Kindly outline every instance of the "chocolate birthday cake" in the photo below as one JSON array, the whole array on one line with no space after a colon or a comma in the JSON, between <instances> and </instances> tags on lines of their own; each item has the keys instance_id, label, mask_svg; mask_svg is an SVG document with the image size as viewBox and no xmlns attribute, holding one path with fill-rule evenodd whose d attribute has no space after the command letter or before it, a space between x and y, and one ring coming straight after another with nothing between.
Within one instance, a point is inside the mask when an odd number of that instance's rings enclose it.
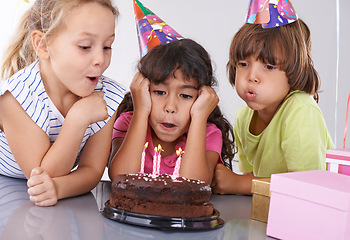
<instances>
[{"instance_id":1,"label":"chocolate birthday cake","mask_svg":"<svg viewBox=\"0 0 350 240\"><path fill-rule=\"evenodd\" d=\"M126 174L116 176L112 183L112 192L110 195L110 205L115 208L126 211L150 215L187 218L212 216L213 212L213 204L208 201L211 195L211 187L204 182L197 180L192 180L181 177L175 177L171 175L163 174L159 175L145 174Z\"/></svg>"}]
</instances>

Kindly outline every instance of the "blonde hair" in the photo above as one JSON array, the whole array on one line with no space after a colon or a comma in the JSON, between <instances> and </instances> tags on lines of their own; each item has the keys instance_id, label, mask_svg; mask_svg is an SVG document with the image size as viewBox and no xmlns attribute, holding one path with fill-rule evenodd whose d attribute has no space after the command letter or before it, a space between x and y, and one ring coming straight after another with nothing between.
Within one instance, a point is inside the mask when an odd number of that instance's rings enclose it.
<instances>
[{"instance_id":1,"label":"blonde hair","mask_svg":"<svg viewBox=\"0 0 350 240\"><path fill-rule=\"evenodd\" d=\"M304 91L313 96L317 102L319 98L318 93L320 82L319 76L314 67L311 55L311 33L307 25L299 18L297 21L283 26L265 29L259 24L244 24L241 28L235 35L231 44L227 69L230 83L234 87L236 76L236 68L238 63L248 57L256 55L258 59L264 62L279 66L286 74L290 87L290 91L299 90ZM279 55L281 58L277 59Z\"/></svg>"},{"instance_id":2,"label":"blonde hair","mask_svg":"<svg viewBox=\"0 0 350 240\"><path fill-rule=\"evenodd\" d=\"M1 80L6 80L18 71L34 62L38 58L31 42L31 32L34 30L39 30L43 32L48 39L53 36L64 26L64 17L75 8L87 3L95 2L110 9L117 19L119 13L116 7L114 7L111 0L36 0L31 8L23 15L13 38L3 57L3 62L1 68Z\"/></svg>"}]
</instances>

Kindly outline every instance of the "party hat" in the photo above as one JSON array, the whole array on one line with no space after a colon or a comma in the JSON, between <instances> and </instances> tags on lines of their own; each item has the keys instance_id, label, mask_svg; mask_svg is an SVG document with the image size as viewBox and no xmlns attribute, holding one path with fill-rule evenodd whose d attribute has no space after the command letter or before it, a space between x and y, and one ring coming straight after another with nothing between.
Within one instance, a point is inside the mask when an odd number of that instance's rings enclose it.
<instances>
[{"instance_id":1,"label":"party hat","mask_svg":"<svg viewBox=\"0 0 350 240\"><path fill-rule=\"evenodd\" d=\"M298 19L298 18L292 4L289 0L250 0L250 3L246 20L247 23L256 24L262 24L262 28L269 28L276 27L288 24Z\"/></svg>"},{"instance_id":2,"label":"party hat","mask_svg":"<svg viewBox=\"0 0 350 240\"><path fill-rule=\"evenodd\" d=\"M163 45L176 40L183 39L183 37L156 15L149 9L144 6L140 1L134 0L134 11L138 37L141 57L145 55L154 47L158 45Z\"/></svg>"}]
</instances>

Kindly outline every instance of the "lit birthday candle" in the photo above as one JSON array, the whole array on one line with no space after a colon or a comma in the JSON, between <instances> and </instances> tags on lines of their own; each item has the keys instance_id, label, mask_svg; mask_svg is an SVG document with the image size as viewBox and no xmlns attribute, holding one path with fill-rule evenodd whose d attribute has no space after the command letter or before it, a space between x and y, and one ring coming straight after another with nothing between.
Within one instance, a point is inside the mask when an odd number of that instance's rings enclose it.
<instances>
[{"instance_id":1,"label":"lit birthday candle","mask_svg":"<svg viewBox=\"0 0 350 240\"><path fill-rule=\"evenodd\" d=\"M157 168L158 154L158 150L156 146L154 149L155 152L153 158L153 168L152 175L156 175Z\"/></svg>"},{"instance_id":2,"label":"lit birthday candle","mask_svg":"<svg viewBox=\"0 0 350 240\"><path fill-rule=\"evenodd\" d=\"M179 172L182 158L182 154L184 153L180 147L179 150L176 150L176 153L178 157L176 163L175 168L174 166L173 176L175 177L179 177Z\"/></svg>"},{"instance_id":3,"label":"lit birthday candle","mask_svg":"<svg viewBox=\"0 0 350 240\"><path fill-rule=\"evenodd\" d=\"M157 160L156 171L156 175L159 175L160 173L160 168L161 158L161 154L162 148L160 144L159 143L157 151L158 153Z\"/></svg>"},{"instance_id":4,"label":"lit birthday candle","mask_svg":"<svg viewBox=\"0 0 350 240\"><path fill-rule=\"evenodd\" d=\"M144 146L143 152L142 152L141 167L140 173L143 174L144 174L145 157L146 154L145 151L146 150L148 146L148 142L146 142Z\"/></svg>"}]
</instances>

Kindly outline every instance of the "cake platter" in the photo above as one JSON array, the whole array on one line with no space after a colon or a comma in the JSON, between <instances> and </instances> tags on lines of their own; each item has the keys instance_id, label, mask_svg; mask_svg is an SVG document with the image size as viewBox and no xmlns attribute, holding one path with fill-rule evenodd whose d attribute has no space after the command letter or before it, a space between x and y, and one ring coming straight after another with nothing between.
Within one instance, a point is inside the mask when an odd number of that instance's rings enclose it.
<instances>
[{"instance_id":1,"label":"cake platter","mask_svg":"<svg viewBox=\"0 0 350 240\"><path fill-rule=\"evenodd\" d=\"M101 213L105 217L115 221L145 227L156 228L164 230L203 230L208 230L220 228L224 225L224 221L220 218L219 219L220 214L218 210L214 209L213 215L207 217L191 218L168 217L142 214L131 212L126 211L114 208L110 205L109 200L105 202L105 206Z\"/></svg>"}]
</instances>

